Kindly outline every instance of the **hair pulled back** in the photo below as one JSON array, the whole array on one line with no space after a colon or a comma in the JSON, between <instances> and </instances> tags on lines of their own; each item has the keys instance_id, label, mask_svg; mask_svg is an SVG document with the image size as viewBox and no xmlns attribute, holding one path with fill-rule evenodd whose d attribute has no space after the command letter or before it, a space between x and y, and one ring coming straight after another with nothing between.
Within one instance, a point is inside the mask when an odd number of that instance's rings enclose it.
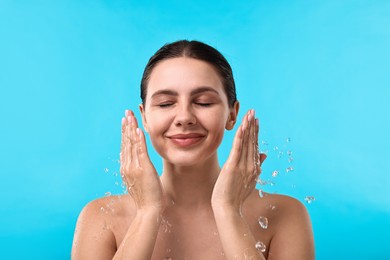
<instances>
[{"instance_id":1,"label":"hair pulled back","mask_svg":"<svg viewBox=\"0 0 390 260\"><path fill-rule=\"evenodd\" d=\"M141 95L142 103L145 104L147 92L147 85L151 74L156 65L160 62L171 58L188 57L207 62L215 68L221 79L228 101L229 106L232 108L237 99L235 84L231 67L226 59L219 51L207 44L197 41L180 40L175 42L163 45L149 60L144 71L141 82Z\"/></svg>"}]
</instances>

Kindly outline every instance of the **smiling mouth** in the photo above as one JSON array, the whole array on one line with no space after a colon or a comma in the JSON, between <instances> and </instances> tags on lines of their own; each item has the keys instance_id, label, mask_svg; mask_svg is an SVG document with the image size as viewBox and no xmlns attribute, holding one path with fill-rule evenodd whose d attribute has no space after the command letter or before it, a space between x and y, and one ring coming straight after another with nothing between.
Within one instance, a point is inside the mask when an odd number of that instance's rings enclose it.
<instances>
[{"instance_id":1,"label":"smiling mouth","mask_svg":"<svg viewBox=\"0 0 390 260\"><path fill-rule=\"evenodd\" d=\"M182 147L188 147L197 144L203 140L205 136L204 135L196 134L191 134L187 135L175 135L168 138L177 146Z\"/></svg>"}]
</instances>

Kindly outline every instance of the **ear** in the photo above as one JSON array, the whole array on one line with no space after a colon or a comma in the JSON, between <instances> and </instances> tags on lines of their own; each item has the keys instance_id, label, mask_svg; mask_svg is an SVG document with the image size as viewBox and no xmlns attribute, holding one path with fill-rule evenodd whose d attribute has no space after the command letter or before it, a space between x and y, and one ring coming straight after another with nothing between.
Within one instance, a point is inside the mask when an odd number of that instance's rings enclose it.
<instances>
[{"instance_id":1,"label":"ear","mask_svg":"<svg viewBox=\"0 0 390 260\"><path fill-rule=\"evenodd\" d=\"M143 104L141 104L140 103L139 108L142 118L142 122L144 130L149 133L147 124L145 109Z\"/></svg>"},{"instance_id":2,"label":"ear","mask_svg":"<svg viewBox=\"0 0 390 260\"><path fill-rule=\"evenodd\" d=\"M239 105L240 106L238 101L236 101L233 106L234 107L230 108L229 116L227 120L225 125L225 129L229 130L233 129L234 126L237 120L238 113L239 109Z\"/></svg>"}]
</instances>

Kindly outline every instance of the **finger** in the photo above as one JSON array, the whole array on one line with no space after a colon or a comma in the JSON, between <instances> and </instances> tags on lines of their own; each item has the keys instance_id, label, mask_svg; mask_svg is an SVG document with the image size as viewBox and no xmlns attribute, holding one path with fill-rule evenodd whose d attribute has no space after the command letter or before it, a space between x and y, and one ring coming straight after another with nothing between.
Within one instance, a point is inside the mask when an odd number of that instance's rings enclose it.
<instances>
[{"instance_id":1,"label":"finger","mask_svg":"<svg viewBox=\"0 0 390 260\"><path fill-rule=\"evenodd\" d=\"M258 142L259 138L259 120L260 119L256 118L255 123L255 157L256 155L255 160L256 172L260 173L261 169L261 163L260 159L259 146Z\"/></svg>"},{"instance_id":2,"label":"finger","mask_svg":"<svg viewBox=\"0 0 390 260\"><path fill-rule=\"evenodd\" d=\"M245 169L245 168L247 165L248 147L248 142L250 129L249 124L249 111L244 118L243 123L243 133L242 150L241 154L240 163L241 167Z\"/></svg>"},{"instance_id":3,"label":"finger","mask_svg":"<svg viewBox=\"0 0 390 260\"><path fill-rule=\"evenodd\" d=\"M128 116L130 127L130 143L131 145L129 153L131 154L131 162L133 166L137 167L139 166L139 162L137 154L138 137L136 133L136 129L135 118L133 114L131 114Z\"/></svg>"},{"instance_id":4,"label":"finger","mask_svg":"<svg viewBox=\"0 0 390 260\"><path fill-rule=\"evenodd\" d=\"M138 122L135 116L133 111L129 110L128 109L129 116L133 117L132 118L132 122L136 130L137 127L138 129Z\"/></svg>"},{"instance_id":5,"label":"finger","mask_svg":"<svg viewBox=\"0 0 390 260\"><path fill-rule=\"evenodd\" d=\"M120 157L120 172L122 176L123 174L124 166L125 160L124 162L125 154L125 150L124 152L125 146L125 137L126 119L124 118L122 118L121 129L121 140Z\"/></svg>"},{"instance_id":6,"label":"finger","mask_svg":"<svg viewBox=\"0 0 390 260\"><path fill-rule=\"evenodd\" d=\"M242 143L243 138L243 134L242 125L240 125L237 130L234 138L233 143L232 149L227 160L227 165L232 165L236 166L238 164L241 157Z\"/></svg>"},{"instance_id":7,"label":"finger","mask_svg":"<svg viewBox=\"0 0 390 260\"><path fill-rule=\"evenodd\" d=\"M125 139L125 154L126 158L125 159L127 162L127 166L131 166L130 165L132 162L132 158L131 149L132 145L131 128L131 118L130 116L126 116L126 121L125 136L124 141Z\"/></svg>"},{"instance_id":8,"label":"finger","mask_svg":"<svg viewBox=\"0 0 390 260\"><path fill-rule=\"evenodd\" d=\"M255 115L254 110L251 110L248 118L249 128L248 139L247 166L250 171L250 175L254 175L257 173L256 168L256 163L257 153L255 150L256 143L255 142L256 137L255 136L255 126L256 128L255 119Z\"/></svg>"},{"instance_id":9,"label":"finger","mask_svg":"<svg viewBox=\"0 0 390 260\"><path fill-rule=\"evenodd\" d=\"M150 159L148 155L146 141L145 136L143 132L140 128L137 128L136 131L137 136L138 136L137 155L139 162L140 166L143 168L145 168L148 164L151 165L151 163Z\"/></svg>"}]
</instances>

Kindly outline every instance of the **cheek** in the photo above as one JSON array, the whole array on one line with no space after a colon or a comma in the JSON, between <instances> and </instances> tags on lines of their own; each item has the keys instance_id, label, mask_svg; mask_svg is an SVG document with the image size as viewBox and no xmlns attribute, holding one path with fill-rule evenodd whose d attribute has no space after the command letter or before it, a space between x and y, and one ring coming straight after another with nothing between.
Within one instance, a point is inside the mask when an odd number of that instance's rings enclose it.
<instances>
[{"instance_id":1,"label":"cheek","mask_svg":"<svg viewBox=\"0 0 390 260\"><path fill-rule=\"evenodd\" d=\"M207 123L209 132L212 132L212 141L216 143L217 147L221 143L225 132L226 117L222 114L220 114L220 116L216 118L214 117L210 117L207 119L208 121Z\"/></svg>"},{"instance_id":2,"label":"cheek","mask_svg":"<svg viewBox=\"0 0 390 260\"><path fill-rule=\"evenodd\" d=\"M169 119L165 116L159 115L155 113L150 113L146 115L146 116L148 132L149 137L152 144L158 152L159 148L160 150L161 142L161 135L162 135L166 132L169 127Z\"/></svg>"},{"instance_id":3,"label":"cheek","mask_svg":"<svg viewBox=\"0 0 390 260\"><path fill-rule=\"evenodd\" d=\"M147 128L148 126L148 133L150 137L152 139L160 135L164 132L166 128L164 127L165 125L163 120L159 119L156 118L156 119L149 120L148 123Z\"/></svg>"}]
</instances>

